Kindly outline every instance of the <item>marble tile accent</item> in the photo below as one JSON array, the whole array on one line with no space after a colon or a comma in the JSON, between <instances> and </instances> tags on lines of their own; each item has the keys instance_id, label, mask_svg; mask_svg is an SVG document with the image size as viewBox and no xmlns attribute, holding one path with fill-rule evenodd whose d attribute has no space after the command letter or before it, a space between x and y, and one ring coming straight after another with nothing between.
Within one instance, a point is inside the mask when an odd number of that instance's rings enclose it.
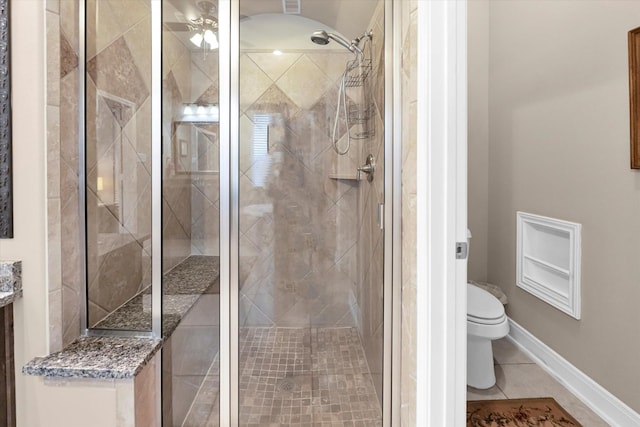
<instances>
[{"instance_id":1,"label":"marble tile accent","mask_svg":"<svg viewBox=\"0 0 640 427\"><path fill-rule=\"evenodd\" d=\"M123 37L119 37L100 53L88 61L87 66L87 73L91 77L97 88L108 93L132 102L139 107L149 95L149 90L143 79L140 71L137 66L132 54Z\"/></svg>"},{"instance_id":2,"label":"marble tile accent","mask_svg":"<svg viewBox=\"0 0 640 427\"><path fill-rule=\"evenodd\" d=\"M71 44L63 33L60 33L60 43L59 47L60 55L60 79L61 79L68 75L70 72L78 67L78 56L71 46Z\"/></svg>"},{"instance_id":3,"label":"marble tile accent","mask_svg":"<svg viewBox=\"0 0 640 427\"><path fill-rule=\"evenodd\" d=\"M80 337L63 350L44 357L36 358L23 367L22 372L28 375L51 377L57 377L105 379L122 379L135 377L161 347L161 340L138 338L108 337Z\"/></svg>"}]
</instances>

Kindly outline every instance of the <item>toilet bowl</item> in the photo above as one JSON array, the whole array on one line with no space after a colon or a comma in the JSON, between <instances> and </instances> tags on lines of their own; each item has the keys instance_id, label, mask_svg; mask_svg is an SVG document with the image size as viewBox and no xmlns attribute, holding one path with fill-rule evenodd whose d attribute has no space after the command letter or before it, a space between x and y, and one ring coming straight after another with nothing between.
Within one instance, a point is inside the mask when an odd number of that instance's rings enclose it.
<instances>
[{"instance_id":1,"label":"toilet bowl","mask_svg":"<svg viewBox=\"0 0 640 427\"><path fill-rule=\"evenodd\" d=\"M473 388L484 389L490 388L496 383L491 340L504 338L509 332L508 321L502 303L495 297L488 292L471 284L467 284L467 384Z\"/></svg>"}]
</instances>

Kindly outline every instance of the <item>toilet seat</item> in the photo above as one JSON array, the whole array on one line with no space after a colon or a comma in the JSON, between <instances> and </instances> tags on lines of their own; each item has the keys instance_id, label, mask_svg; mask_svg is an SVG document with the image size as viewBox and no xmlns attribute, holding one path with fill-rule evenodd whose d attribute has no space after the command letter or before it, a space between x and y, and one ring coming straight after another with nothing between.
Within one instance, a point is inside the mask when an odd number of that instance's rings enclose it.
<instances>
[{"instance_id":1,"label":"toilet seat","mask_svg":"<svg viewBox=\"0 0 640 427\"><path fill-rule=\"evenodd\" d=\"M487 325L495 325L503 323L506 317L504 308L500 301L488 292L474 285L467 284L467 320L470 322Z\"/></svg>"}]
</instances>

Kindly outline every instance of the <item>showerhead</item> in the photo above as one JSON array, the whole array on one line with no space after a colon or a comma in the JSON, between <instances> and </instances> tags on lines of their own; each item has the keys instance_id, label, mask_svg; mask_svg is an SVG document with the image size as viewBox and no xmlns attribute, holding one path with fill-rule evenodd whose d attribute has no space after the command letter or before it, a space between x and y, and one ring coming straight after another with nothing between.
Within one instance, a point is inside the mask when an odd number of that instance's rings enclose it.
<instances>
[{"instance_id":1,"label":"showerhead","mask_svg":"<svg viewBox=\"0 0 640 427\"><path fill-rule=\"evenodd\" d=\"M311 36L311 41L316 44L321 45L327 45L329 42L329 38L327 32L325 31L319 30L321 31L315 31Z\"/></svg>"},{"instance_id":2,"label":"showerhead","mask_svg":"<svg viewBox=\"0 0 640 427\"><path fill-rule=\"evenodd\" d=\"M351 43L345 39L341 36L333 33L328 33L324 30L320 30L314 32L311 36L311 41L319 45L327 45L331 39L333 40L349 50L354 53L362 53L361 51L355 43Z\"/></svg>"}]
</instances>

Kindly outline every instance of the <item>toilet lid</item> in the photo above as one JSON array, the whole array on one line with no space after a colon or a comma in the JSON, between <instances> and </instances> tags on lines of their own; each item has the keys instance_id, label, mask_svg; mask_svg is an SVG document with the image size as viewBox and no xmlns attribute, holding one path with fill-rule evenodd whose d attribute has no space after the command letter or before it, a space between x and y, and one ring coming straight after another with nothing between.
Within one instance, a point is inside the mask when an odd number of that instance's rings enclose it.
<instances>
[{"instance_id":1,"label":"toilet lid","mask_svg":"<svg viewBox=\"0 0 640 427\"><path fill-rule=\"evenodd\" d=\"M467 284L467 319L479 323L489 324L498 323L502 321L505 315L503 306L498 299L486 291L473 285Z\"/></svg>"}]
</instances>

